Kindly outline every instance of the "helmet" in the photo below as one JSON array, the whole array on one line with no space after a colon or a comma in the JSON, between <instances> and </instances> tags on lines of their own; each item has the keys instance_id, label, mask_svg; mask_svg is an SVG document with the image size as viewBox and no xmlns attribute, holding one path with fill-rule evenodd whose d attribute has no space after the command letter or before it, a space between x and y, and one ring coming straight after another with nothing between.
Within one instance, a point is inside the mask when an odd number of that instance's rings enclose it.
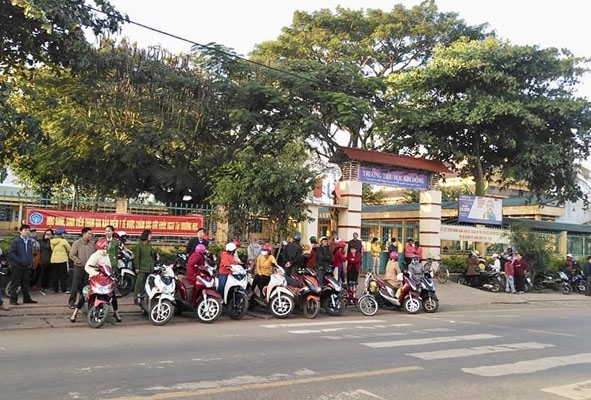
<instances>
[{"instance_id":1,"label":"helmet","mask_svg":"<svg viewBox=\"0 0 591 400\"><path fill-rule=\"evenodd\" d=\"M231 242L229 243L227 243L225 247L226 251L230 252L234 252L235 251L237 247L235 243Z\"/></svg>"},{"instance_id":2,"label":"helmet","mask_svg":"<svg viewBox=\"0 0 591 400\"><path fill-rule=\"evenodd\" d=\"M393 260L398 260L398 253L394 251L393 251L389 253L389 258Z\"/></svg>"},{"instance_id":3,"label":"helmet","mask_svg":"<svg viewBox=\"0 0 591 400\"><path fill-rule=\"evenodd\" d=\"M311 236L309 239L312 244L313 244L317 243L317 239L316 236Z\"/></svg>"},{"instance_id":4,"label":"helmet","mask_svg":"<svg viewBox=\"0 0 591 400\"><path fill-rule=\"evenodd\" d=\"M265 251L270 252L272 249L270 245L268 244L264 244L261 249L263 251Z\"/></svg>"},{"instance_id":5,"label":"helmet","mask_svg":"<svg viewBox=\"0 0 591 400\"><path fill-rule=\"evenodd\" d=\"M346 246L346 242L344 241L339 241L337 244L338 247L340 248L344 248Z\"/></svg>"},{"instance_id":6,"label":"helmet","mask_svg":"<svg viewBox=\"0 0 591 400\"><path fill-rule=\"evenodd\" d=\"M301 235L300 233L296 233L293 235L293 239L297 241L301 240Z\"/></svg>"},{"instance_id":7,"label":"helmet","mask_svg":"<svg viewBox=\"0 0 591 400\"><path fill-rule=\"evenodd\" d=\"M321 243L323 240L327 240L328 242L328 238L326 236L322 236L320 239Z\"/></svg>"},{"instance_id":8,"label":"helmet","mask_svg":"<svg viewBox=\"0 0 591 400\"><path fill-rule=\"evenodd\" d=\"M65 234L66 232L65 228L61 227L57 227L59 228L56 228L55 233L57 235Z\"/></svg>"},{"instance_id":9,"label":"helmet","mask_svg":"<svg viewBox=\"0 0 591 400\"><path fill-rule=\"evenodd\" d=\"M236 244L237 247L240 247L241 245L241 244L240 240L236 238L236 239L233 240L233 243Z\"/></svg>"},{"instance_id":10,"label":"helmet","mask_svg":"<svg viewBox=\"0 0 591 400\"><path fill-rule=\"evenodd\" d=\"M570 253L565 256L568 258L573 258L573 255ZM57 230L56 231L57 233Z\"/></svg>"},{"instance_id":11,"label":"helmet","mask_svg":"<svg viewBox=\"0 0 591 400\"><path fill-rule=\"evenodd\" d=\"M201 244L198 244L194 250L200 254L205 254L206 250L206 249L205 245Z\"/></svg>"},{"instance_id":12,"label":"helmet","mask_svg":"<svg viewBox=\"0 0 591 400\"><path fill-rule=\"evenodd\" d=\"M473 250L472 253L473 255L478 256L480 255L480 252L477 250Z\"/></svg>"},{"instance_id":13,"label":"helmet","mask_svg":"<svg viewBox=\"0 0 591 400\"><path fill-rule=\"evenodd\" d=\"M287 241L283 240L282 242L282 246L285 246L289 243Z\"/></svg>"},{"instance_id":14,"label":"helmet","mask_svg":"<svg viewBox=\"0 0 591 400\"><path fill-rule=\"evenodd\" d=\"M95 246L96 250L103 250L107 249L107 247L108 243L106 238L102 237L96 242Z\"/></svg>"}]
</instances>

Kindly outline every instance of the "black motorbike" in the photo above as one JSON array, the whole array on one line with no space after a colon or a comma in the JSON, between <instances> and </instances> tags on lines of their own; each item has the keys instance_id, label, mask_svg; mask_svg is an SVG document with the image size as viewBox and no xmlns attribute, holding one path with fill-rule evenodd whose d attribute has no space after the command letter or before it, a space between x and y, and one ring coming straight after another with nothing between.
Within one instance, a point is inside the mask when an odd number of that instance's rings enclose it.
<instances>
[{"instance_id":1,"label":"black motorbike","mask_svg":"<svg viewBox=\"0 0 591 400\"><path fill-rule=\"evenodd\" d=\"M535 290L540 291L546 288L562 292L564 294L570 294L573 288L566 273L562 271L553 272L547 271L538 272L534 277L533 283Z\"/></svg>"},{"instance_id":2,"label":"black motorbike","mask_svg":"<svg viewBox=\"0 0 591 400\"><path fill-rule=\"evenodd\" d=\"M423 276L421 282L420 295L422 302L423 306L423 310L427 313L433 313L437 311L439 307L439 302L437 297L435 293L435 285L434 280L432 276L432 272L428 271L424 271Z\"/></svg>"},{"instance_id":3,"label":"black motorbike","mask_svg":"<svg viewBox=\"0 0 591 400\"><path fill-rule=\"evenodd\" d=\"M499 292L502 286L500 272L494 271L491 267L487 267L477 275L467 275L467 267L464 271L462 275L458 280L458 283L461 284L494 292Z\"/></svg>"}]
</instances>

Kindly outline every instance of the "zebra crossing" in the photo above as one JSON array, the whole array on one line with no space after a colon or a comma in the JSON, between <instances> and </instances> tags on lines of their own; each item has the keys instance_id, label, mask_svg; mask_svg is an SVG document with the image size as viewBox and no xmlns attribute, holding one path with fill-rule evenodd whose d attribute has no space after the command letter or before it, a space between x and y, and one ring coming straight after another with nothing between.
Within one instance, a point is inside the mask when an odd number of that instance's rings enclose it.
<instances>
[{"instance_id":1,"label":"zebra crossing","mask_svg":"<svg viewBox=\"0 0 591 400\"><path fill-rule=\"evenodd\" d=\"M355 340L358 346L374 349L403 348L405 357L425 361L455 359L460 360L472 357L504 353L526 352L525 360L508 363L459 368L463 373L484 377L499 377L531 374L556 368L574 366L588 369L591 362L591 353L580 353L571 355L551 356L544 355L545 350L558 347L554 344L535 341L521 341L506 337L502 333L496 334L485 332L458 334L457 329L447 327L417 328L411 323L394 323L379 319L364 319L360 320L337 320L291 323L267 324L261 326L268 329L282 329L293 335L318 335L319 338L331 340ZM544 392L554 394L566 399L579 400L591 400L591 380L544 388L539 389ZM428 345L444 345L449 348L428 351ZM496 343L487 344L488 340Z\"/></svg>"}]
</instances>

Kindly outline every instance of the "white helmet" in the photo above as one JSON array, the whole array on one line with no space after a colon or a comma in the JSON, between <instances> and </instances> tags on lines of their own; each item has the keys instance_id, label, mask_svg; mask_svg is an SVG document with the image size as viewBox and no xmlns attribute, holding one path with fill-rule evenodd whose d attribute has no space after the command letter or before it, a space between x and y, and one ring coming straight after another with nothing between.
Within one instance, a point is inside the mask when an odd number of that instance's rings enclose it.
<instances>
[{"instance_id":1,"label":"white helmet","mask_svg":"<svg viewBox=\"0 0 591 400\"><path fill-rule=\"evenodd\" d=\"M573 255L570 253L569 253L565 256L568 258L573 258Z\"/></svg>"},{"instance_id":2,"label":"white helmet","mask_svg":"<svg viewBox=\"0 0 591 400\"><path fill-rule=\"evenodd\" d=\"M235 243L231 242L230 242L226 244L225 249L225 250L229 252L233 252L235 251L237 247Z\"/></svg>"}]
</instances>

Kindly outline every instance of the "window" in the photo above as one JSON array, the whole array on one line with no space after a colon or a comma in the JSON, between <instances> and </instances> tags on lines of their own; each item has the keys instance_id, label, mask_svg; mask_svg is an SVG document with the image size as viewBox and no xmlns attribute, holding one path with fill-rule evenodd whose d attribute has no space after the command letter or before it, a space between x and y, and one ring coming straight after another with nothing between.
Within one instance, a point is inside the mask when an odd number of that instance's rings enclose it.
<instances>
[{"instance_id":1,"label":"window","mask_svg":"<svg viewBox=\"0 0 591 400\"><path fill-rule=\"evenodd\" d=\"M0 222L4 222L11 221L11 209L8 207L0 206Z\"/></svg>"},{"instance_id":2,"label":"window","mask_svg":"<svg viewBox=\"0 0 591 400\"><path fill-rule=\"evenodd\" d=\"M251 221L249 224L249 232L252 233L262 233L262 221L258 219L257 220Z\"/></svg>"}]
</instances>

